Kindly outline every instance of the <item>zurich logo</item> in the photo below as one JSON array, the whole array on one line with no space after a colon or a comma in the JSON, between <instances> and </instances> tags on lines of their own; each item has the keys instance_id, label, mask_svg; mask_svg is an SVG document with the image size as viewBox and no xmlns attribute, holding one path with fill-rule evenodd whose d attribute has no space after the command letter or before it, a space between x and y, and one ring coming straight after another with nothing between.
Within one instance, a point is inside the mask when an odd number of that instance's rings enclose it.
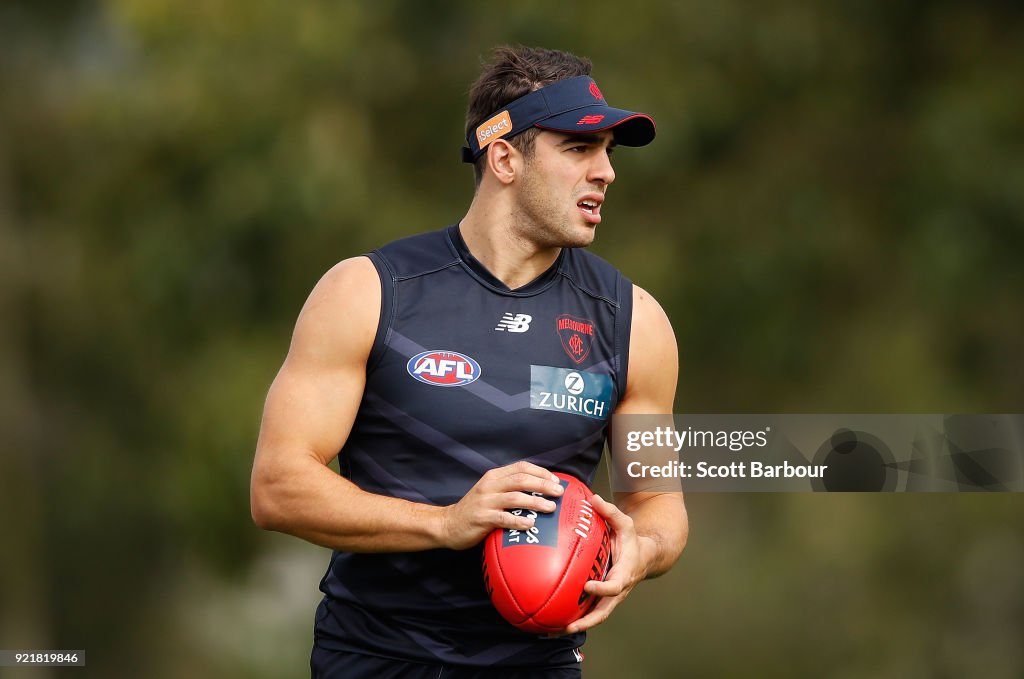
<instances>
[{"instance_id":1,"label":"zurich logo","mask_svg":"<svg viewBox=\"0 0 1024 679\"><path fill-rule=\"evenodd\" d=\"M407 372L414 378L424 383L437 386L450 387L466 385L479 379L481 372L479 364L473 359L461 353L442 350L430 350L418 354L410 359L407 364Z\"/></svg>"},{"instance_id":2,"label":"zurich logo","mask_svg":"<svg viewBox=\"0 0 1024 679\"><path fill-rule=\"evenodd\" d=\"M570 394L577 395L581 394L585 388L585 382L583 377L577 372L571 372L566 375L564 382L566 389Z\"/></svg>"}]
</instances>

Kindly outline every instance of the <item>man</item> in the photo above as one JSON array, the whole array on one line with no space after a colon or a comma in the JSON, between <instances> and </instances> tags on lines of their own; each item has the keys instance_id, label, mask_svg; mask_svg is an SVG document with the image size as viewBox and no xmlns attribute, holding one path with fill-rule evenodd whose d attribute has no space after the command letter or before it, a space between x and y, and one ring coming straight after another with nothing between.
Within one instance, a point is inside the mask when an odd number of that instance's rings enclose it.
<instances>
[{"instance_id":1,"label":"man","mask_svg":"<svg viewBox=\"0 0 1024 679\"><path fill-rule=\"evenodd\" d=\"M594 504L613 530L613 566L604 582L590 581L585 590L601 598L592 611L558 635L543 638L516 630L499 616L489 601L481 577L481 541L495 528L529 529L534 520L508 512L516 507L550 513L561 489L551 471L566 472L590 483L600 458L611 413L671 413L678 359L671 325L655 300L597 257L579 249L592 242L607 189L616 177L608 157L616 143L639 147L654 139L654 123L648 116L610 108L590 77L590 62L560 51L501 47L471 90L464 158L475 165L477 192L465 217L453 227L404 239L334 266L315 287L300 315L287 358L268 395L252 477L252 514L258 527L285 532L335 550L320 589L326 594L316 614L313 677L579 677L584 630L603 622L639 581L666 572L680 555L688 533L681 493L616 494L615 505L595 497ZM338 456L341 476L327 466Z\"/></svg>"}]
</instances>

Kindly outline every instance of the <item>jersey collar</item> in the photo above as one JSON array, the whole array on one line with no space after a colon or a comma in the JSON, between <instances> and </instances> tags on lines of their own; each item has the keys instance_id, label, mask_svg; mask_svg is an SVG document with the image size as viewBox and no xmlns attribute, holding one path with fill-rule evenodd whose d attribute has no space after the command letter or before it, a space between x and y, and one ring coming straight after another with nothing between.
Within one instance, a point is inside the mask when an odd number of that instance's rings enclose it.
<instances>
[{"instance_id":1,"label":"jersey collar","mask_svg":"<svg viewBox=\"0 0 1024 679\"><path fill-rule=\"evenodd\" d=\"M559 270L565 257L565 247L561 251L553 264L544 272L532 281L515 289L511 289L495 276L471 253L462 236L457 223L448 228L449 241L462 262L481 282L498 292L519 296L525 296L535 294L541 291L551 284L559 274Z\"/></svg>"}]
</instances>

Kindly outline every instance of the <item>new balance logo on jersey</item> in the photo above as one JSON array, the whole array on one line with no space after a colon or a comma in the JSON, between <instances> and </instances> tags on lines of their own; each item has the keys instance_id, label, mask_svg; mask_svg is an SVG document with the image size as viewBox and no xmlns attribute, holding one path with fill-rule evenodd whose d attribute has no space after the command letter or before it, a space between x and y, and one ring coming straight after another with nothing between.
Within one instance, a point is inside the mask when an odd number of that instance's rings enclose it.
<instances>
[{"instance_id":1,"label":"new balance logo on jersey","mask_svg":"<svg viewBox=\"0 0 1024 679\"><path fill-rule=\"evenodd\" d=\"M497 325L494 329L496 331L504 331L516 333L523 333L528 331L532 320L532 316L525 314L519 314L505 313L502 317Z\"/></svg>"}]
</instances>

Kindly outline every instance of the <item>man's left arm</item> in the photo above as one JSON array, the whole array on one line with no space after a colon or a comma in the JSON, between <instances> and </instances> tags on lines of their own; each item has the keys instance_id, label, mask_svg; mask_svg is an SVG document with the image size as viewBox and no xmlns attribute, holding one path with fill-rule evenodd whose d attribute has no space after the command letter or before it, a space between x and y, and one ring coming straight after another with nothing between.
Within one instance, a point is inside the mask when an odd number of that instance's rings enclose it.
<instances>
[{"instance_id":1,"label":"man's left arm","mask_svg":"<svg viewBox=\"0 0 1024 679\"><path fill-rule=\"evenodd\" d=\"M586 591L601 598L590 613L567 627L566 632L573 633L585 630L604 622L615 608L642 579L659 576L669 570L679 557L687 541L688 521L682 492L637 492L633 493L615 493L615 505L595 495L593 504L612 529L613 566L604 581L590 581L585 587ZM633 311L626 391L614 413L621 414L671 415L678 376L678 358L676 340L669 320L657 301L641 288L633 286Z\"/></svg>"}]
</instances>

